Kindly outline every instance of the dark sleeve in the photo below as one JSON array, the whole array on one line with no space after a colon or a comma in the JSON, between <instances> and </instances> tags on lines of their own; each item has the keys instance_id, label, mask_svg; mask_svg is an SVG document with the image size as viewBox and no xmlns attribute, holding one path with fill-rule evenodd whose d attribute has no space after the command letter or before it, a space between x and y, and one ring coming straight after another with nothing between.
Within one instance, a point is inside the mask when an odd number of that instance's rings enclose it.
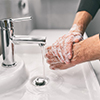
<instances>
[{"instance_id":1,"label":"dark sleeve","mask_svg":"<svg viewBox=\"0 0 100 100\"><path fill-rule=\"evenodd\" d=\"M86 11L92 15L92 17L93 19L95 15L100 7L100 0L81 0L80 3L79 7L77 12L82 11Z\"/></svg>"}]
</instances>

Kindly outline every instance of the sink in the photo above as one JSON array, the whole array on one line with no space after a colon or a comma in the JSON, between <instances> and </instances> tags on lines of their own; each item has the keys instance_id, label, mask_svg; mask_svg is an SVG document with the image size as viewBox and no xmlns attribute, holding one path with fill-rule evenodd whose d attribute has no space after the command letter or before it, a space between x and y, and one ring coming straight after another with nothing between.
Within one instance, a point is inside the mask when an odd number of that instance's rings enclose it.
<instances>
[{"instance_id":1,"label":"sink","mask_svg":"<svg viewBox=\"0 0 100 100\"><path fill-rule=\"evenodd\" d=\"M48 88L49 84L48 82L47 88L49 92L43 92L42 94L38 95L35 93L34 94L29 92L28 89L29 87L31 92L32 89L35 91L37 91L34 89L36 88L31 88L30 82L31 78L36 76L38 75L42 75L42 70L41 51L39 46L37 45L17 45L15 48L16 54L24 60L26 67L30 74L29 80L28 81L25 86L26 86L26 91L24 95L21 99L22 100L56 100L54 99L61 100L100 100L100 89L98 80L92 67L100 64L100 63L97 59L95 62L96 63L90 62L88 62L80 64L77 65L72 68L64 70L54 70L49 69L49 65L45 62L45 67L46 65L45 71L46 69L46 74L47 76L51 75L53 79L54 78L57 76L58 78L57 82L59 83L59 79L63 80L62 81L59 88L54 85L52 86L54 87ZM47 42L46 47L50 45L59 37L66 33L67 35L68 31L69 30L33 30L30 34L30 35L39 36L46 36L47 38ZM88 38L87 37L86 32L84 35L84 39ZM54 74L55 76L55 77L53 76ZM46 97L48 98L43 98Z\"/></svg>"},{"instance_id":2,"label":"sink","mask_svg":"<svg viewBox=\"0 0 100 100\"><path fill-rule=\"evenodd\" d=\"M12 96L10 95L13 94L13 95L19 91L21 90L23 92L21 92L20 96L21 98L23 93L24 95L24 92L22 90L24 90L24 87L23 87L28 79L29 75L27 70L26 69L25 65L22 59L16 55L15 57L16 63L17 61L16 66L8 67L4 67L1 62L0 65L0 99L5 100L14 100L10 98L13 98L11 97L9 98L8 96ZM0 61L2 62L2 56L0 56ZM19 98L14 99L16 100ZM5 97L6 95L6 99Z\"/></svg>"}]
</instances>

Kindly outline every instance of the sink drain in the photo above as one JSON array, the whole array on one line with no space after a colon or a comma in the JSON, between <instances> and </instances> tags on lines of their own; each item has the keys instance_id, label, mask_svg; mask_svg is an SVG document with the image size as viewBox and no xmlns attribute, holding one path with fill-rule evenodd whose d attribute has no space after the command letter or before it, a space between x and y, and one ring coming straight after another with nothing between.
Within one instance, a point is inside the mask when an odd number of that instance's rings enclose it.
<instances>
[{"instance_id":1,"label":"sink drain","mask_svg":"<svg viewBox=\"0 0 100 100\"><path fill-rule=\"evenodd\" d=\"M38 77L36 77L32 79L31 80L32 85L37 86L43 86L47 84L49 80L47 79L49 78Z\"/></svg>"}]
</instances>

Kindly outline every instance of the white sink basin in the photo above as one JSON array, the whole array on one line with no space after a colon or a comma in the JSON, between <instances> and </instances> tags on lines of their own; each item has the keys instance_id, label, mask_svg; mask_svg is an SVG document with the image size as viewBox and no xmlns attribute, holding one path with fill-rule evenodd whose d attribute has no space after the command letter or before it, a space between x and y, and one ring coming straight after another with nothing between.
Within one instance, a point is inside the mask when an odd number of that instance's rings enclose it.
<instances>
[{"instance_id":1,"label":"white sink basin","mask_svg":"<svg viewBox=\"0 0 100 100\"><path fill-rule=\"evenodd\" d=\"M51 71L53 70L49 69L49 66L46 62L46 75L48 76L52 74L53 73L59 76L58 81L59 84L59 78L61 78L63 80L61 84L60 88L56 88L55 84L52 88L50 88L47 85L48 91L52 91L48 94L48 92L47 92L41 95L32 94L27 91L21 100L56 100L54 99L61 100L100 100L100 90L98 81L94 72L92 68L92 66L96 66L95 65L91 65L90 62L86 62L78 65L72 68L65 70L61 71L59 70ZM41 58L40 49L38 45L25 45L23 46L19 45L21 46L16 46L16 52L24 61L26 65L26 68L29 70L30 74L30 78L31 80L31 77L34 77L38 75L42 75L42 65ZM47 38L47 42L46 46L48 46L52 44L59 36L61 36L66 33L67 35L68 30L33 30L30 35L41 36L46 36ZM26 85L27 88L30 87L29 82L30 84L30 80L29 79L28 83ZM95 61L97 65L98 63L99 65L99 61ZM48 98L44 99L42 98L46 96ZM32 70L34 73L35 74L31 74ZM86 39L86 34L84 36ZM54 78L53 75L52 77ZM51 89L54 88L53 90ZM49 83L48 84L49 86Z\"/></svg>"},{"instance_id":2,"label":"white sink basin","mask_svg":"<svg viewBox=\"0 0 100 100\"><path fill-rule=\"evenodd\" d=\"M9 68L7 67L2 66L2 63L1 62L0 64L1 65L0 68L0 99L5 100L13 100L11 99L12 97L9 99L8 98L7 96L9 95L9 96L13 93L15 93L21 89L22 89L24 85L28 79L29 75L28 76L28 72L25 67L24 63L21 59L20 57L16 56L15 55L15 59L17 63L16 62L16 66L10 67ZM0 57L0 61L2 62L2 57L1 55ZM7 98L5 98L6 95ZM19 98L15 99L16 100ZM22 96L21 94L20 96Z\"/></svg>"}]
</instances>

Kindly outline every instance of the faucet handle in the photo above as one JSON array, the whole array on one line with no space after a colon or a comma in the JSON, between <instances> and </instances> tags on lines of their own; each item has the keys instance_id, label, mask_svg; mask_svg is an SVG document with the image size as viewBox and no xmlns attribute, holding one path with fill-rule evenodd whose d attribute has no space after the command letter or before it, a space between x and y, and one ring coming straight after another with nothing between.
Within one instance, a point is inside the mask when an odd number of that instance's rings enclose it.
<instances>
[{"instance_id":1,"label":"faucet handle","mask_svg":"<svg viewBox=\"0 0 100 100\"><path fill-rule=\"evenodd\" d=\"M30 15L29 17L25 17L12 19L13 23L14 22L27 21L32 19L32 18Z\"/></svg>"},{"instance_id":2,"label":"faucet handle","mask_svg":"<svg viewBox=\"0 0 100 100\"><path fill-rule=\"evenodd\" d=\"M6 27L6 29L12 27L13 27L13 22L18 22L31 20L33 18L30 16L28 17L16 18L12 18L4 19L0 20L1 28L1 29L5 29Z\"/></svg>"}]
</instances>

